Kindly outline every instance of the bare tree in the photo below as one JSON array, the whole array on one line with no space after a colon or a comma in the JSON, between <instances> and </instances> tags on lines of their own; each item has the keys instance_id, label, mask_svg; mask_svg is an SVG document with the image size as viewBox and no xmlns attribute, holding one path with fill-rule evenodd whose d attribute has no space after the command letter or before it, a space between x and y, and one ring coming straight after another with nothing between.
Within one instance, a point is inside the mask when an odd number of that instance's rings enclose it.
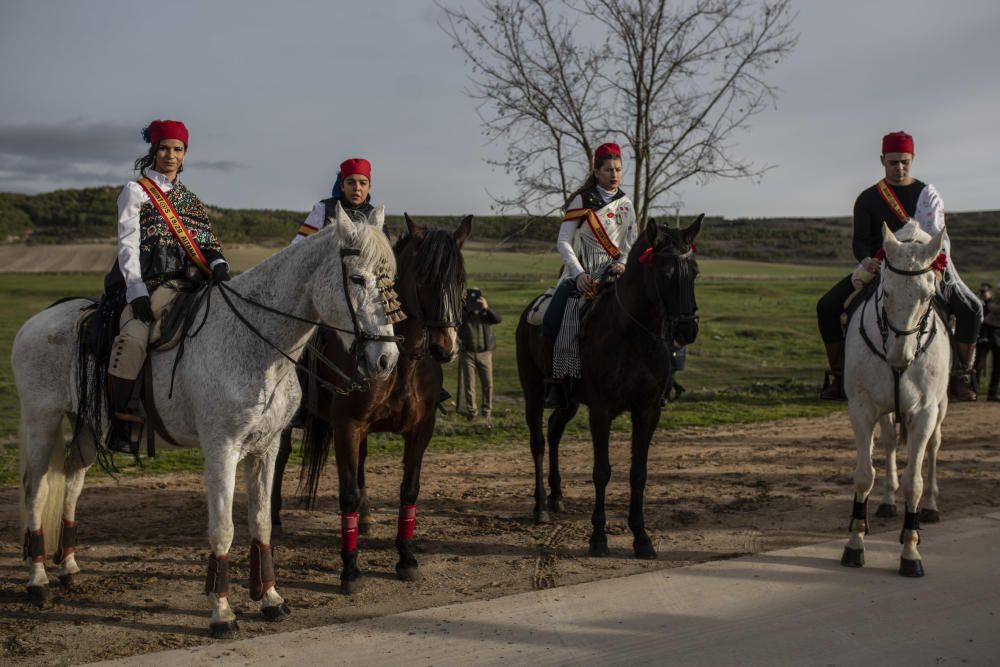
<instances>
[{"instance_id":1,"label":"bare tree","mask_svg":"<svg viewBox=\"0 0 1000 667\"><path fill-rule=\"evenodd\" d=\"M748 120L775 100L778 91L763 78L795 45L789 0L697 0L669 3L663 0L481 0L482 14L474 16L464 9L442 7L447 20L444 28L472 68L469 95L476 100L486 137L505 146L505 156L490 162L514 177L515 195L494 198L499 209L546 214L561 207L591 165L594 144L614 138L629 148L633 198L642 225L653 211L671 207L670 195L683 181L760 176L767 169L733 156L732 133L748 128Z\"/></svg>"}]
</instances>

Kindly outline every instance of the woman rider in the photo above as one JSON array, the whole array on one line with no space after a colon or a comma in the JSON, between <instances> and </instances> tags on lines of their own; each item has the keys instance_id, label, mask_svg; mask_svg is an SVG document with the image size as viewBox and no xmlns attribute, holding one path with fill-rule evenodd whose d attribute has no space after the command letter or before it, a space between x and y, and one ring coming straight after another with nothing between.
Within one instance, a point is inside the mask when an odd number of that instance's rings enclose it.
<instances>
[{"instance_id":1,"label":"woman rider","mask_svg":"<svg viewBox=\"0 0 1000 667\"><path fill-rule=\"evenodd\" d=\"M633 204L619 187L622 177L621 148L615 143L605 143L595 150L593 168L583 185L568 198L557 242L557 248L564 262L557 287L544 318L543 330L547 339L555 344L551 379L580 378L580 370L576 342L577 338L579 297L593 297L599 280L604 273L619 274L625 270L626 258L637 236L637 223ZM551 407L557 397L549 391L546 403ZM565 398L567 387L561 386L561 392Z\"/></svg>"},{"instance_id":2,"label":"woman rider","mask_svg":"<svg viewBox=\"0 0 1000 667\"><path fill-rule=\"evenodd\" d=\"M138 442L131 437L131 425L143 421L136 414L137 403L134 388L145 359L151 323L172 305L182 281L200 276L215 281L229 280L229 269L203 203L178 180L187 154L189 133L182 121L156 120L143 130L143 137L150 145L149 151L134 162L140 178L125 185L118 199L117 261L105 281L106 299L117 306L121 299L125 302L119 320L119 333L113 343L109 365L109 389L113 420L108 446L115 451L138 453Z\"/></svg>"},{"instance_id":3,"label":"woman rider","mask_svg":"<svg viewBox=\"0 0 1000 667\"><path fill-rule=\"evenodd\" d=\"M324 228L328 219L335 219L335 206L338 201L347 215L355 222L365 222L376 208L370 203L371 171L371 163L363 158L351 158L342 162L331 193L331 197L320 201L313 208L293 239L292 244Z\"/></svg>"}]
</instances>

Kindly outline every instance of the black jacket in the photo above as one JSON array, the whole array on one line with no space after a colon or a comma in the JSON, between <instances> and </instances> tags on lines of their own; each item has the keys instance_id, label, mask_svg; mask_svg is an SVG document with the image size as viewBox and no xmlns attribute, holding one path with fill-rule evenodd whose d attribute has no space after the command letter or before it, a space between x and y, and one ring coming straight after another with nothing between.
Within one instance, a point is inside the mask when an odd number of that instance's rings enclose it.
<instances>
[{"instance_id":1,"label":"black jacket","mask_svg":"<svg viewBox=\"0 0 1000 667\"><path fill-rule=\"evenodd\" d=\"M463 320L458 330L460 344L463 351L476 353L496 350L495 338L492 329L492 325L500 323L502 319L497 312L489 308L479 311L472 311L466 308L463 312Z\"/></svg>"}]
</instances>

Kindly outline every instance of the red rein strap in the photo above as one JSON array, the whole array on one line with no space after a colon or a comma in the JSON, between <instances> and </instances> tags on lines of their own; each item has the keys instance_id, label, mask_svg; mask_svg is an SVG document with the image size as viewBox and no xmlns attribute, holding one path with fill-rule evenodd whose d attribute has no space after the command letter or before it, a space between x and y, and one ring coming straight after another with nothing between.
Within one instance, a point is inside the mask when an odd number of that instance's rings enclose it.
<instances>
[{"instance_id":1,"label":"red rein strap","mask_svg":"<svg viewBox=\"0 0 1000 667\"><path fill-rule=\"evenodd\" d=\"M358 512L347 513L342 515L342 551L348 552L352 552L357 549L358 533Z\"/></svg>"},{"instance_id":2,"label":"red rein strap","mask_svg":"<svg viewBox=\"0 0 1000 667\"><path fill-rule=\"evenodd\" d=\"M643 264L652 263L654 256L653 248L650 246L641 254L639 258L639 262ZM693 242L690 247L690 251L693 253L697 252L696 246Z\"/></svg>"},{"instance_id":3,"label":"red rein strap","mask_svg":"<svg viewBox=\"0 0 1000 667\"><path fill-rule=\"evenodd\" d=\"M416 505L401 505L399 510L397 530L397 541L409 541L413 539L415 524Z\"/></svg>"}]
</instances>

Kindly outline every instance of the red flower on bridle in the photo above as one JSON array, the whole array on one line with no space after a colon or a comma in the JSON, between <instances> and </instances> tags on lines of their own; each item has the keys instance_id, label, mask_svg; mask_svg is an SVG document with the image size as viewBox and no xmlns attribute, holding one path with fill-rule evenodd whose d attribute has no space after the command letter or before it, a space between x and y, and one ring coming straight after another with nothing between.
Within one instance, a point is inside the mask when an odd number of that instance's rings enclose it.
<instances>
[{"instance_id":1,"label":"red flower on bridle","mask_svg":"<svg viewBox=\"0 0 1000 667\"><path fill-rule=\"evenodd\" d=\"M654 256L653 247L649 246L639 257L639 262L643 264L652 263ZM690 247L690 252L695 254L696 250L696 246L693 242Z\"/></svg>"}]
</instances>

